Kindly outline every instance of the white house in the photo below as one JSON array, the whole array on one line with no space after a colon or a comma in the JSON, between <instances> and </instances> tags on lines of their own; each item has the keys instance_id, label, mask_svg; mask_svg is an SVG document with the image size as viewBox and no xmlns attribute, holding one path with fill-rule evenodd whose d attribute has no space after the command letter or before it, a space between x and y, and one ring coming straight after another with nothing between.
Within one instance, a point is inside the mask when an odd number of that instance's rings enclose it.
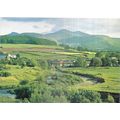
<instances>
[{"instance_id":1,"label":"white house","mask_svg":"<svg viewBox=\"0 0 120 120\"><path fill-rule=\"evenodd\" d=\"M8 59L13 58L14 59L18 57L15 55L8 54L7 57Z\"/></svg>"}]
</instances>

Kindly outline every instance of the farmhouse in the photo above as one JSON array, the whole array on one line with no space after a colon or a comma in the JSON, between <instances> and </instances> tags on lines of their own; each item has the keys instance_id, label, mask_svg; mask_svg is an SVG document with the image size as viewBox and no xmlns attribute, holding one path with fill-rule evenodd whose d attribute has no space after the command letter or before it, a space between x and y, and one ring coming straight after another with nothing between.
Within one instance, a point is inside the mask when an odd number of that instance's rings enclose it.
<instances>
[{"instance_id":1,"label":"farmhouse","mask_svg":"<svg viewBox=\"0 0 120 120\"><path fill-rule=\"evenodd\" d=\"M53 66L54 65L55 66L64 67L68 67L73 66L73 64L74 60L50 60L49 63Z\"/></svg>"},{"instance_id":2,"label":"farmhouse","mask_svg":"<svg viewBox=\"0 0 120 120\"><path fill-rule=\"evenodd\" d=\"M12 59L10 58L16 59L18 57L16 55L8 54L7 57L7 59Z\"/></svg>"}]
</instances>

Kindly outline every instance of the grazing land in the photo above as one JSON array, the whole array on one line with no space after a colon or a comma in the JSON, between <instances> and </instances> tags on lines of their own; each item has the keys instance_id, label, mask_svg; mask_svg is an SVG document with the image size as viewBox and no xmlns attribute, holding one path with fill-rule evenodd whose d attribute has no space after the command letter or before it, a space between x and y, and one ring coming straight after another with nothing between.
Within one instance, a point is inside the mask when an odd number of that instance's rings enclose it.
<instances>
[{"instance_id":1,"label":"grazing land","mask_svg":"<svg viewBox=\"0 0 120 120\"><path fill-rule=\"evenodd\" d=\"M44 45L22 44L2 44L2 47L0 49L1 55L4 54L5 58L0 59L0 86L1 90L7 90L7 92L16 96L16 97L12 98L9 96L0 97L0 102L115 102L119 100L118 95L120 94L120 70L119 57L120 53L114 54L114 52L101 52L84 50L82 51L72 48L67 48L62 46L54 45ZM107 64L104 59L109 55L109 59L111 59L111 63ZM78 97L83 94L83 97ZM116 97L114 95L114 94L118 96ZM103 97L103 93L105 97ZM116 61L117 58L117 63Z\"/></svg>"}]
</instances>

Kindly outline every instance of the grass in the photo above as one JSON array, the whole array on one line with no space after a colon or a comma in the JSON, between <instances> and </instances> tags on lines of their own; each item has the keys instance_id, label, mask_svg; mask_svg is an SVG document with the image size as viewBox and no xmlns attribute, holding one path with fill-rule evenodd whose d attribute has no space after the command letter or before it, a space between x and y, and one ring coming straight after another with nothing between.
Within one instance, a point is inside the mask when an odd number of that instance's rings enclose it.
<instances>
[{"instance_id":1,"label":"grass","mask_svg":"<svg viewBox=\"0 0 120 120\"><path fill-rule=\"evenodd\" d=\"M93 68L95 67L91 67L89 68L77 68L67 69L67 71L72 72L76 72L86 74L90 74L95 76L98 77L104 78L105 82L104 83L100 83L93 85L85 86L85 85L83 86L79 84L76 85L71 87L71 89L85 89L89 90L102 91L114 93L120 93L120 67L99 67Z\"/></svg>"},{"instance_id":2,"label":"grass","mask_svg":"<svg viewBox=\"0 0 120 120\"><path fill-rule=\"evenodd\" d=\"M88 58L90 58L94 57L95 53L96 52L89 52L85 51L77 52L79 51L69 52L65 52L63 48L62 47L54 46L50 46L26 44L4 44L1 46L3 46L2 50L4 51L4 49L11 48L11 51L9 52L16 53L20 53L21 57L26 57L35 61L35 60L39 59L48 60L56 60L54 59L61 60L68 60L72 59L72 60L79 56L82 56L87 55ZM105 80L105 82L104 83L94 84L94 85L91 83L87 81L86 81L83 83L77 83L74 85L72 85L68 88L75 89L83 89L99 91L104 91L109 92L120 93L120 67L98 67L94 68L90 67L91 68L75 68L65 69L68 71L78 72L87 74L91 74L95 76L104 78ZM16 86L19 82L21 80L26 80L26 79L31 81L35 79L38 75L45 75L49 73L51 71L42 70L42 69L38 67L32 68L24 67L22 70L19 66L7 65L8 69L6 71L11 73L12 75L8 77L1 77L0 80L0 87L7 86L7 87L12 86ZM49 48L50 48L55 51L49 51L48 47ZM24 51L19 51L19 50L23 50ZM67 75L68 79L70 78ZM19 47L21 49L18 49ZM16 51L17 48L18 50ZM30 49L31 51L28 50ZM39 48L41 49L38 49ZM41 51L42 50L44 51ZM58 50L60 51L57 51Z\"/></svg>"},{"instance_id":3,"label":"grass","mask_svg":"<svg viewBox=\"0 0 120 120\"><path fill-rule=\"evenodd\" d=\"M49 71L47 70L42 70L41 68L37 67L31 68L33 67L27 67L21 68L20 66L12 65L7 65L6 67L7 69L3 71L7 71L7 72L11 73L11 75L7 77L0 77L0 87L8 87L8 88L13 86L17 86L21 80L26 80L31 81L35 80L37 76L41 76L49 74Z\"/></svg>"},{"instance_id":4,"label":"grass","mask_svg":"<svg viewBox=\"0 0 120 120\"><path fill-rule=\"evenodd\" d=\"M16 99L8 97L2 97L4 96L0 97L0 103L13 103L18 102Z\"/></svg>"},{"instance_id":5,"label":"grass","mask_svg":"<svg viewBox=\"0 0 120 120\"><path fill-rule=\"evenodd\" d=\"M59 48L60 49L61 48L62 50L62 47L56 46L42 45L28 44L2 44L1 46L4 48Z\"/></svg>"}]
</instances>

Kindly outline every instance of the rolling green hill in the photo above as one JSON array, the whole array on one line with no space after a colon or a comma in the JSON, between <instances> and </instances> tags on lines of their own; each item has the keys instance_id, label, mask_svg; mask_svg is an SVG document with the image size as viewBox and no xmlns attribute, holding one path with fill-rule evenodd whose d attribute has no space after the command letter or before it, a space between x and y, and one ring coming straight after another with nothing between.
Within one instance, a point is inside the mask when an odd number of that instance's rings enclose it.
<instances>
[{"instance_id":1,"label":"rolling green hill","mask_svg":"<svg viewBox=\"0 0 120 120\"><path fill-rule=\"evenodd\" d=\"M80 46L84 48L86 48L92 50L120 50L120 39L108 37L108 36L90 35L92 36L86 36L80 37L76 36L78 37L72 37L68 39L62 39L60 42L63 44L65 44L76 47L76 46Z\"/></svg>"},{"instance_id":2,"label":"rolling green hill","mask_svg":"<svg viewBox=\"0 0 120 120\"><path fill-rule=\"evenodd\" d=\"M2 43L6 43L6 44L10 43L17 44L31 44L46 45L56 45L58 44L54 41L49 40L47 39L34 37L30 36L17 34L18 35L8 35L0 36L0 42Z\"/></svg>"},{"instance_id":3,"label":"rolling green hill","mask_svg":"<svg viewBox=\"0 0 120 120\"><path fill-rule=\"evenodd\" d=\"M80 31L74 32L66 30L61 30L54 33L52 33L45 35L44 34L44 38L45 38L57 41L60 44L71 45L69 46L75 47L80 46L84 48L86 48L92 50L108 50L113 51L111 50L115 51L114 50L120 51L120 38L113 38L108 36L102 35L92 35L81 32Z\"/></svg>"},{"instance_id":4,"label":"rolling green hill","mask_svg":"<svg viewBox=\"0 0 120 120\"><path fill-rule=\"evenodd\" d=\"M102 35L92 35L78 31L71 31L64 29L57 31L53 33L46 34L32 33L21 33L21 34L13 32L11 34L5 35L0 37L1 42L4 43L13 43L18 44L16 43L23 44L35 44L52 45L61 44L68 45L72 47L78 47L78 46L89 49L90 50L99 50L116 51L120 51L120 38L113 38L108 36Z\"/></svg>"}]
</instances>

